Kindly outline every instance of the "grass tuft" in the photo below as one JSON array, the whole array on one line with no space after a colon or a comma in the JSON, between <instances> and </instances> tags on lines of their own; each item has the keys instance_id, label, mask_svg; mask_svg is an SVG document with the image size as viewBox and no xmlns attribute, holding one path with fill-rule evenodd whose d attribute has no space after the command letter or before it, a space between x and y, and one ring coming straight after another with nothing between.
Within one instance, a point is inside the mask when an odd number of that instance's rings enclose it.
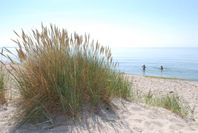
<instances>
[{"instance_id":1,"label":"grass tuft","mask_svg":"<svg viewBox=\"0 0 198 133\"><path fill-rule=\"evenodd\" d=\"M10 72L16 80L22 98L21 101L21 105L19 108L20 119L26 120L28 119L32 120L47 116L48 117L57 112L60 112L70 116L74 116L78 115L84 104L88 104L94 108L103 103L109 103L113 97L119 97L126 98L130 97L130 85L123 75L121 75L117 69L117 63L114 63L111 54L110 48L101 46L98 42L90 41L89 35L79 35L76 33L70 35L65 29L60 29L54 25L50 25L50 27L46 27L42 25L40 31L36 29L32 30L32 34L28 35L22 30L21 36L16 32L18 39L14 41L18 44L17 52L18 54L18 61L22 62L18 66L16 61L9 57L12 63Z\"/></svg>"},{"instance_id":2,"label":"grass tuft","mask_svg":"<svg viewBox=\"0 0 198 133\"><path fill-rule=\"evenodd\" d=\"M150 90L147 95L144 96L144 99L147 105L148 104L155 106L162 107L173 112L174 113L178 114L179 116L183 117L188 115L188 111L187 107L183 105L179 97L180 96L178 96L174 94L168 94L164 96L159 97L155 97L151 92Z\"/></svg>"}]
</instances>

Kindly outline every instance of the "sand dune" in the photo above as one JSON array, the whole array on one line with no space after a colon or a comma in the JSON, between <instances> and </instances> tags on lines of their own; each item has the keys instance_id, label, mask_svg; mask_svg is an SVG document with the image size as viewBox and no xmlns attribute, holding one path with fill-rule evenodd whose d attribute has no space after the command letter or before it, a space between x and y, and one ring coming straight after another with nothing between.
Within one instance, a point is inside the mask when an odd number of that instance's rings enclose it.
<instances>
[{"instance_id":1,"label":"sand dune","mask_svg":"<svg viewBox=\"0 0 198 133\"><path fill-rule=\"evenodd\" d=\"M150 90L157 95L162 95L170 92L172 93L176 93L183 98L184 102L186 101L190 106L190 108L194 108L194 112L193 115L183 119L179 116L165 109L157 107L153 107L143 104L144 103L131 102L118 99L114 99L112 102L113 107L113 111L106 105L101 105L101 107L96 113L92 114L88 113L86 110L83 112L83 117L81 121L65 120L65 117L61 116L56 117L53 123L47 122L34 125L28 124L24 125L18 129L14 129L14 121L9 118L14 114L16 107L12 104L12 100L9 102L7 107L0 107L0 131L1 133L14 131L18 133L32 133L37 132L46 133L50 132L51 133L62 132L60 133L69 132L89 132L93 133L97 132L104 133L116 132L131 133L198 133L198 110L197 106L198 102L198 82L189 81L181 80L165 79L155 78L149 78L138 76L129 76L129 79L133 85L135 89L142 93L146 93Z\"/></svg>"}]
</instances>

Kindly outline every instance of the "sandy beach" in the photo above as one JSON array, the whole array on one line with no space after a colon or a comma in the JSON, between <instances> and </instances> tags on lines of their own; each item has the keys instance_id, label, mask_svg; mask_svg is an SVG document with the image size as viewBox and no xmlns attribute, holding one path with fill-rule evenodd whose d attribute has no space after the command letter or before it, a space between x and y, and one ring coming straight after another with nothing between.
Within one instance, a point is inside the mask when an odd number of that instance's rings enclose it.
<instances>
[{"instance_id":1,"label":"sandy beach","mask_svg":"<svg viewBox=\"0 0 198 133\"><path fill-rule=\"evenodd\" d=\"M133 88L141 94L145 94L151 91L155 95L164 95L168 93L174 93L181 97L184 103L188 104L190 109L192 112L186 118L182 118L168 110L158 107L153 107L136 101L132 102L116 99L112 100L112 110L106 105L101 105L101 107L95 114L91 114L85 110L83 113L83 117L81 121L65 120L66 118L62 116L56 117L53 122L48 121L46 122L34 125L30 124L26 124L19 128L15 130L14 125L16 122L10 119L13 115L16 110L16 105L13 103L16 101L15 97L9 98L12 99L8 101L8 106L5 105L0 107L0 133L16 132L19 133L33 133L37 132L46 133L54 133L58 132L62 133L67 132L89 132L94 133L98 132L103 133L117 132L126 133L197 133L198 131L198 82L175 79L171 79L157 78L128 75L129 80L133 84Z\"/></svg>"},{"instance_id":2,"label":"sandy beach","mask_svg":"<svg viewBox=\"0 0 198 133\"><path fill-rule=\"evenodd\" d=\"M0 29L0 133L198 133L198 13L198 0L99 0L95 1L69 0L42 0L38 1L34 0L11 0L2 0L0 6L0 19L1 20Z\"/></svg>"}]
</instances>

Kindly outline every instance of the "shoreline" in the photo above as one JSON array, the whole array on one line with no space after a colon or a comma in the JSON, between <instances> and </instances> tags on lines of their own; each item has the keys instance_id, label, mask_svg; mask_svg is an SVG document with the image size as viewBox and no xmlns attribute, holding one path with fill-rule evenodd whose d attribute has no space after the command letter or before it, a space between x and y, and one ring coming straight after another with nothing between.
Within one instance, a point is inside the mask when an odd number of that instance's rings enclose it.
<instances>
[{"instance_id":1,"label":"shoreline","mask_svg":"<svg viewBox=\"0 0 198 133\"><path fill-rule=\"evenodd\" d=\"M174 77L162 76L148 75L134 74L124 72L120 72L123 74L132 76L136 76L150 78L164 79L172 80L176 80L187 81L198 82L198 80L194 79L189 79Z\"/></svg>"}]
</instances>

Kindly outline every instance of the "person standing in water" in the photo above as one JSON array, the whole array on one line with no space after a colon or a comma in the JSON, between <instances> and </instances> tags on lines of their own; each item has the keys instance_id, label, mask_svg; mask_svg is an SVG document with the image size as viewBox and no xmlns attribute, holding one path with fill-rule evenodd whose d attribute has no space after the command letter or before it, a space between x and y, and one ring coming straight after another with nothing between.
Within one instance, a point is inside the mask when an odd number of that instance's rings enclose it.
<instances>
[{"instance_id":1,"label":"person standing in water","mask_svg":"<svg viewBox=\"0 0 198 133\"><path fill-rule=\"evenodd\" d=\"M143 72L144 71L146 70L146 66L144 65L142 65Z\"/></svg>"},{"instance_id":2,"label":"person standing in water","mask_svg":"<svg viewBox=\"0 0 198 133\"><path fill-rule=\"evenodd\" d=\"M144 65L142 65L143 75L144 77L145 75L146 66Z\"/></svg>"},{"instance_id":3,"label":"person standing in water","mask_svg":"<svg viewBox=\"0 0 198 133\"><path fill-rule=\"evenodd\" d=\"M164 68L161 64L160 68L161 72L161 78L163 76L163 72Z\"/></svg>"},{"instance_id":4,"label":"person standing in water","mask_svg":"<svg viewBox=\"0 0 198 133\"><path fill-rule=\"evenodd\" d=\"M160 67L161 72L162 71L164 70L164 69L162 65Z\"/></svg>"}]
</instances>

